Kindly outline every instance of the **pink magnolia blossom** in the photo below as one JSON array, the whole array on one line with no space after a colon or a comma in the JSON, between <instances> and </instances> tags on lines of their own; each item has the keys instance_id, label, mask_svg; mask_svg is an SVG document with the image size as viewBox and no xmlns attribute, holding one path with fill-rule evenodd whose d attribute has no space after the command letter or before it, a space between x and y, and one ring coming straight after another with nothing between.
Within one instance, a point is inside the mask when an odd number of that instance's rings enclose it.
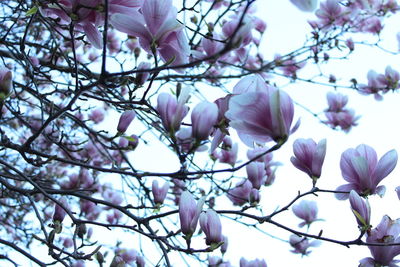
<instances>
[{"instance_id":1,"label":"pink magnolia blossom","mask_svg":"<svg viewBox=\"0 0 400 267\"><path fill-rule=\"evenodd\" d=\"M260 189L263 184L264 184L267 177L266 174L265 168L265 164L261 162L252 162L246 165L247 176L253 187L253 188Z\"/></svg>"},{"instance_id":2,"label":"pink magnolia blossom","mask_svg":"<svg viewBox=\"0 0 400 267\"><path fill-rule=\"evenodd\" d=\"M103 121L104 119L104 112L102 108L100 108L93 110L89 115L89 119L93 121L93 122L97 124Z\"/></svg>"},{"instance_id":3,"label":"pink magnolia blossom","mask_svg":"<svg viewBox=\"0 0 400 267\"><path fill-rule=\"evenodd\" d=\"M207 57L208 56L212 56L220 52L224 47L224 43L221 41L222 39L218 34L214 33L213 34L212 36L207 36L202 38L201 42L201 46Z\"/></svg>"},{"instance_id":4,"label":"pink magnolia blossom","mask_svg":"<svg viewBox=\"0 0 400 267\"><path fill-rule=\"evenodd\" d=\"M217 104L205 101L198 104L193 110L191 115L192 127L192 136L198 141L207 140L218 118L218 109Z\"/></svg>"},{"instance_id":5,"label":"pink magnolia blossom","mask_svg":"<svg viewBox=\"0 0 400 267\"><path fill-rule=\"evenodd\" d=\"M370 224L371 210L369 205L368 200L364 200L353 190L352 189L349 195L349 198L352 211L355 216L360 229L364 231L368 230L370 228Z\"/></svg>"},{"instance_id":6,"label":"pink magnolia blossom","mask_svg":"<svg viewBox=\"0 0 400 267\"><path fill-rule=\"evenodd\" d=\"M327 94L327 98L329 107L325 111L325 116L327 117L327 121L324 122L333 128L339 127L346 132L350 131L351 127L357 125L357 121L360 117L355 115L354 111L351 109L345 108L348 100L347 96L343 95L339 93L334 93L330 92Z\"/></svg>"},{"instance_id":7,"label":"pink magnolia blossom","mask_svg":"<svg viewBox=\"0 0 400 267\"><path fill-rule=\"evenodd\" d=\"M63 221L67 213L66 213L65 209L68 209L69 207L68 203L66 198L63 197L59 199L59 201L62 206L62 207L56 203L53 216L53 221L56 222L56 221L60 223Z\"/></svg>"},{"instance_id":8,"label":"pink magnolia blossom","mask_svg":"<svg viewBox=\"0 0 400 267\"><path fill-rule=\"evenodd\" d=\"M318 0L290 0L290 2L296 6L296 7L302 11L307 12L312 12L316 9L318 4Z\"/></svg>"},{"instance_id":9,"label":"pink magnolia blossom","mask_svg":"<svg viewBox=\"0 0 400 267\"><path fill-rule=\"evenodd\" d=\"M238 131L238 133L248 135L251 139L246 144L250 146L252 145L252 141L263 143L273 140L277 142L285 142L291 132L290 128L293 120L294 110L292 99L285 92L271 88L270 90L245 93L231 97L229 104L229 108L225 115L230 121L230 125Z\"/></svg>"},{"instance_id":10,"label":"pink magnolia blossom","mask_svg":"<svg viewBox=\"0 0 400 267\"><path fill-rule=\"evenodd\" d=\"M359 91L361 94L368 95L373 94L376 100L381 100L383 99L381 94L379 93L383 93L387 92L385 84L381 82L384 79L379 79L379 75L376 71L372 70L370 70L367 75L368 83L368 85L362 84L359 85Z\"/></svg>"},{"instance_id":11,"label":"pink magnolia blossom","mask_svg":"<svg viewBox=\"0 0 400 267\"><path fill-rule=\"evenodd\" d=\"M229 190L227 193L228 198L231 200L234 205L238 205L239 206L243 205L249 201L250 194L252 187L252 185L247 179L242 181L238 182L234 188Z\"/></svg>"},{"instance_id":12,"label":"pink magnolia blossom","mask_svg":"<svg viewBox=\"0 0 400 267\"><path fill-rule=\"evenodd\" d=\"M267 265L264 259L246 260L246 259L242 257L240 260L240 267L267 267Z\"/></svg>"},{"instance_id":13,"label":"pink magnolia blossom","mask_svg":"<svg viewBox=\"0 0 400 267\"><path fill-rule=\"evenodd\" d=\"M297 72L301 69L306 65L306 62L304 61L297 61L293 58L285 59L281 59L281 57L280 55L276 55L275 58L275 62L276 60L277 64L282 71L284 75L294 78L297 77Z\"/></svg>"},{"instance_id":14,"label":"pink magnolia blossom","mask_svg":"<svg viewBox=\"0 0 400 267\"><path fill-rule=\"evenodd\" d=\"M324 26L327 26L332 24L336 24L336 25L341 23L343 18L341 17L344 15L344 11L340 4L337 0L326 0L326 1L320 3L320 8L315 12L316 16L320 19L320 23Z\"/></svg>"},{"instance_id":15,"label":"pink magnolia blossom","mask_svg":"<svg viewBox=\"0 0 400 267\"><path fill-rule=\"evenodd\" d=\"M156 108L160 116L164 129L173 134L179 130L182 121L188 112L188 108L185 104L189 97L189 90L184 88L178 98L178 99L170 94L166 93L160 93L157 99L157 106Z\"/></svg>"},{"instance_id":16,"label":"pink magnolia blossom","mask_svg":"<svg viewBox=\"0 0 400 267\"><path fill-rule=\"evenodd\" d=\"M12 87L12 73L9 69L5 68L0 68L0 101L6 97L9 94Z\"/></svg>"},{"instance_id":17,"label":"pink magnolia blossom","mask_svg":"<svg viewBox=\"0 0 400 267\"><path fill-rule=\"evenodd\" d=\"M190 239L195 230L196 230L200 214L202 210L202 207L204 203L204 198L200 199L197 203L193 197L188 191L184 191L180 196L179 207L179 214L181 229L182 233L186 236L186 238Z\"/></svg>"},{"instance_id":18,"label":"pink magnolia blossom","mask_svg":"<svg viewBox=\"0 0 400 267\"><path fill-rule=\"evenodd\" d=\"M236 143L233 144L231 138L228 136L226 136L223 141L221 150L218 152L213 153L213 156L218 159L219 162L224 163L231 164L229 165L234 166L237 160L238 154L238 144Z\"/></svg>"},{"instance_id":19,"label":"pink magnolia blossom","mask_svg":"<svg viewBox=\"0 0 400 267\"><path fill-rule=\"evenodd\" d=\"M320 241L319 240L315 240L310 242L308 238L295 235L291 235L289 241L290 244L293 248L294 249L290 251L296 254L308 255L312 252L308 250L310 247L316 247L320 245Z\"/></svg>"},{"instance_id":20,"label":"pink magnolia blossom","mask_svg":"<svg viewBox=\"0 0 400 267\"><path fill-rule=\"evenodd\" d=\"M124 112L123 112L121 116L120 117L117 128L117 131L120 133L124 133L127 129L133 120L136 116L136 114L134 110L128 110Z\"/></svg>"},{"instance_id":21,"label":"pink magnolia blossom","mask_svg":"<svg viewBox=\"0 0 400 267\"><path fill-rule=\"evenodd\" d=\"M317 217L318 210L317 203L314 201L303 200L298 204L293 206L292 210L295 215L299 218L305 221L299 224L299 227L302 227L306 225L310 226L310 224L318 220Z\"/></svg>"},{"instance_id":22,"label":"pink magnolia blossom","mask_svg":"<svg viewBox=\"0 0 400 267\"><path fill-rule=\"evenodd\" d=\"M165 182L163 186L160 187L157 180L153 180L152 185L152 193L154 198L154 202L157 204L163 204L169 189L169 185L168 182Z\"/></svg>"},{"instance_id":23,"label":"pink magnolia blossom","mask_svg":"<svg viewBox=\"0 0 400 267\"><path fill-rule=\"evenodd\" d=\"M135 80L135 84L138 85L143 85L148 79L150 75L150 72L137 72L136 75ZM141 62L138 66L138 70L150 69L151 65L149 62Z\"/></svg>"},{"instance_id":24,"label":"pink magnolia blossom","mask_svg":"<svg viewBox=\"0 0 400 267\"><path fill-rule=\"evenodd\" d=\"M387 89L391 89L394 90L400 88L400 82L399 84L400 78L400 73L392 68L391 66L387 66L385 70L385 74L380 74L377 78L380 83L384 85Z\"/></svg>"},{"instance_id":25,"label":"pink magnolia blossom","mask_svg":"<svg viewBox=\"0 0 400 267\"><path fill-rule=\"evenodd\" d=\"M365 242L372 243L385 244L396 243L400 243L400 219L392 220L389 216L385 215L377 227L373 229L369 232ZM388 266L393 267L397 266L397 260L394 260L395 257L400 254L400 246L395 245L393 246L367 246L370 250L372 257L366 258L360 260L360 266L372 267L375 266Z\"/></svg>"},{"instance_id":26,"label":"pink magnolia blossom","mask_svg":"<svg viewBox=\"0 0 400 267\"><path fill-rule=\"evenodd\" d=\"M217 213L213 210L207 210L207 212L200 215L200 226L202 230L206 236L206 244L208 245L217 244L221 242L222 242L222 229L221 222Z\"/></svg>"},{"instance_id":27,"label":"pink magnolia blossom","mask_svg":"<svg viewBox=\"0 0 400 267\"><path fill-rule=\"evenodd\" d=\"M254 188L252 188L250 193L249 196L249 202L253 205L257 205L260 201L261 197L260 192L258 189Z\"/></svg>"},{"instance_id":28,"label":"pink magnolia blossom","mask_svg":"<svg viewBox=\"0 0 400 267\"><path fill-rule=\"evenodd\" d=\"M340 166L343 178L350 183L339 186L336 190L339 191L348 191L355 190L359 195L364 196L374 194L383 195L385 191L385 186L378 186L381 181L392 172L396 165L398 156L396 151L392 150L388 152L378 161L376 152L372 147L365 145L358 145L355 149L351 148L342 153L340 162ZM349 198L347 193L338 193L334 195L341 200Z\"/></svg>"},{"instance_id":29,"label":"pink magnolia blossom","mask_svg":"<svg viewBox=\"0 0 400 267\"><path fill-rule=\"evenodd\" d=\"M321 176L321 171L325 156L326 152L326 139L321 140L317 145L314 140L310 139L297 139L293 145L294 156L292 156L290 160L295 167L309 175L313 180L313 181Z\"/></svg>"},{"instance_id":30,"label":"pink magnolia blossom","mask_svg":"<svg viewBox=\"0 0 400 267\"><path fill-rule=\"evenodd\" d=\"M267 85L263 78L259 75L258 74L254 75L250 75L243 78L234 86L233 90L233 94L241 94L249 92L262 91L268 91L271 86Z\"/></svg>"},{"instance_id":31,"label":"pink magnolia blossom","mask_svg":"<svg viewBox=\"0 0 400 267\"><path fill-rule=\"evenodd\" d=\"M72 21L74 21L75 30L84 31L86 36L91 44L98 49L102 49L102 36L97 27L102 23L102 19L99 13L96 12L96 7L101 4L101 0L64 0L59 3L62 8L58 5L50 5L44 8L41 8L40 10L43 16L50 17L55 19L60 18L60 24L68 24Z\"/></svg>"},{"instance_id":32,"label":"pink magnolia blossom","mask_svg":"<svg viewBox=\"0 0 400 267\"><path fill-rule=\"evenodd\" d=\"M189 48L187 39L182 29L182 25L176 20L177 10L172 4L172 0L145 0L141 8L141 12L134 10L127 14L115 14L111 16L110 21L117 30L139 38L140 46L149 53L154 53L158 52L164 62L168 62L174 65L184 64L188 62Z\"/></svg>"},{"instance_id":33,"label":"pink magnolia blossom","mask_svg":"<svg viewBox=\"0 0 400 267\"><path fill-rule=\"evenodd\" d=\"M328 109L325 111L332 112L338 112L342 111L347 104L348 102L348 97L345 95L338 93L329 92L327 93Z\"/></svg>"},{"instance_id":34,"label":"pink magnolia blossom","mask_svg":"<svg viewBox=\"0 0 400 267\"><path fill-rule=\"evenodd\" d=\"M240 23L240 18L235 18L229 21L225 22L222 28L222 31L225 37L230 38L234 37L233 38L232 43L233 41L233 46L239 48L239 47L243 47L249 44L252 40L252 34L251 30L254 28L254 24L250 18L251 17L245 16L241 22L240 26L238 27L239 21Z\"/></svg>"}]
</instances>

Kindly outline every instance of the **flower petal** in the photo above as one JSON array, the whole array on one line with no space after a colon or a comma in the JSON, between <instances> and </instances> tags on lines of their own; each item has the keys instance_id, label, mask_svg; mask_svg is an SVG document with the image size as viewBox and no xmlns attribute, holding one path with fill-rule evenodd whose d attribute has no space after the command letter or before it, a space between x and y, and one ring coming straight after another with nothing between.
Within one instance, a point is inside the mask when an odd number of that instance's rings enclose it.
<instances>
[{"instance_id":1,"label":"flower petal","mask_svg":"<svg viewBox=\"0 0 400 267\"><path fill-rule=\"evenodd\" d=\"M379 161L374 172L374 181L377 186L383 178L384 178L392 172L395 167L397 163L398 156L396 151L394 150L390 150L392 151L387 152Z\"/></svg>"}]
</instances>

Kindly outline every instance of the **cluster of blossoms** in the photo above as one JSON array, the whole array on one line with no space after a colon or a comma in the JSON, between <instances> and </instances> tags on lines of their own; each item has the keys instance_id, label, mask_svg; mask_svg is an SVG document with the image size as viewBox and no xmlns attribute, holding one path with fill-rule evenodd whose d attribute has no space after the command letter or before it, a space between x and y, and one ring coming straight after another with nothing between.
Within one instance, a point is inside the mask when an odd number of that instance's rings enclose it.
<instances>
[{"instance_id":1,"label":"cluster of blossoms","mask_svg":"<svg viewBox=\"0 0 400 267\"><path fill-rule=\"evenodd\" d=\"M368 85L360 84L358 87L360 93L368 95L373 94L376 100L382 100L382 95L390 91L391 90L395 90L400 88L399 79L400 81L400 74L390 66L387 66L385 70L385 74L378 74L375 70L370 70L367 75L368 81Z\"/></svg>"},{"instance_id":2,"label":"cluster of blossoms","mask_svg":"<svg viewBox=\"0 0 400 267\"><path fill-rule=\"evenodd\" d=\"M52 3L51 1L45 2L47 1L42 2L39 9L42 15L56 20L59 25L67 25L72 24L75 30L84 32L91 44L98 49L102 48L102 35L98 29L104 22L105 15L104 2L103 0L62 0L57 3ZM117 13L129 14L139 9L143 1L141 0L126 1L114 0L110 0L108 3L108 14L111 15Z\"/></svg>"},{"instance_id":3,"label":"cluster of blossoms","mask_svg":"<svg viewBox=\"0 0 400 267\"><path fill-rule=\"evenodd\" d=\"M207 75L214 76L222 75L230 64L240 64L249 69L255 69L260 67L262 63L262 55L252 53L253 47L258 47L261 38L266 29L266 25L264 21L259 18L254 14L256 10L253 4L247 10L244 14L244 10L241 6L235 14L230 16L228 20L224 20L219 30L217 25L208 24L209 31L207 35L202 37L200 44L193 53L194 60L207 59L215 64L207 71ZM219 8L225 1L217 1L212 5Z\"/></svg>"},{"instance_id":4,"label":"cluster of blossoms","mask_svg":"<svg viewBox=\"0 0 400 267\"><path fill-rule=\"evenodd\" d=\"M288 93L271 85L273 81L264 79L276 68L292 81L297 79L298 70L304 67L310 56L300 57L302 52L277 57L268 65L256 50L267 25L256 16L252 1L205 0L201 2L215 14L229 11L230 17L219 16L215 24L207 22L206 33L201 27L208 18L202 17L199 26L196 15L191 18L192 26L184 17L192 9L187 6L178 11L173 5L173 0L61 0L37 2L40 18L56 26L53 34L66 40L52 51L41 44L34 44L49 53L41 58L18 54L17 48L13 51L18 59L27 58L25 78L15 80L18 89L13 89L12 72L7 68L0 68L0 105L8 113L1 129L1 180L4 192L18 197L1 199L4 208L37 204L37 216L44 228L51 227L50 237L41 243L57 248L61 243L65 250L59 248L59 255L77 259L90 258L81 251L91 239L93 228L86 228L86 221L97 226L113 227L131 230L160 242L160 250L167 263L169 251L196 252L191 246L192 238L205 236L205 253L220 248L223 256L229 242L222 232L221 214L230 212L216 210L216 198L222 195L228 198L235 207L231 214L243 214L260 203L261 189L274 183L276 164L271 153L282 146L300 123L293 124L294 104ZM385 187L379 184L397 165L397 153L394 149L386 153L379 161L375 151L366 144L343 151L340 166L343 177L348 183L335 189L338 200L349 199L351 210L371 252L371 257L360 260L361 266L397 266L396 256L400 254L400 248L391 245L400 242L400 222L385 216L376 228L371 227L371 209L366 197L373 194L384 195ZM379 34L383 27L381 16L398 10L397 2L390 0L324 0L319 7L317 0L289 0L300 10L308 12L316 11L317 21L310 22L316 44L307 51L317 57L327 40L343 41L329 37L324 41L319 34L341 30ZM147 128L144 132L160 133L160 140L168 142L180 163L180 170L166 175L144 171L124 154L138 147L139 137L127 132L137 116ZM101 74L91 72L91 65L83 62L83 54L77 51L83 37L77 33L83 33L94 48L101 49L105 41L104 59L117 58L122 48L117 31L128 34L127 48L138 60L142 49L154 63L136 61L133 70L109 73L102 70ZM290 159L294 166L312 178L313 187L311 193L318 191L316 184L321 175L326 152L326 140L296 139L293 145L294 154ZM212 102L204 100L190 108L190 97L202 94L200 89L193 90L181 85L180 81L200 79L215 84L223 81L218 78L231 71L230 66L241 67L240 80L228 94ZM215 161L231 165L234 172L238 162L239 146L231 135L234 129L248 149L246 163L240 166L246 170L246 177L232 186L232 178L222 181L212 175L227 170L204 169L194 161L196 152L207 151ZM359 118L347 107L347 96L328 92L327 125L349 131ZM388 66L384 74L368 72L368 84L357 87L362 94L372 94L379 100L384 93L399 88L400 74ZM300 196L289 205L300 220L299 228L319 221L317 202L304 200L294 204ZM133 249L121 249L119 243L113 250L111 266L145 266L145 258ZM319 245L319 241L311 240L306 233L289 236L293 254L309 255L309 248ZM25 233L11 227L23 221L9 211L2 216L5 230L18 242ZM121 112L116 128L102 128L111 107ZM122 190L116 189L113 183L104 183L100 173L121 174ZM177 207L181 231L171 231L165 222L177 213ZM225 258L208 257L209 266L227 267L232 266ZM240 267L267 266L263 259L248 260L242 257ZM194 187L199 179L209 179L210 191ZM165 92L161 86L177 82L177 94ZM94 109L80 104L87 99L98 101ZM69 217L75 234L73 238L65 231ZM87 57L91 63L102 57L92 50ZM57 71L67 76L65 83L52 76ZM43 80L55 85L51 93L42 84ZM354 41L344 38L349 51L354 50ZM57 59L59 51L65 53L63 65ZM186 241L187 249L178 242L182 233ZM201 194L197 201L188 190ZM96 253L100 265L104 264L101 253ZM141 99L139 95L144 84L148 85ZM161 209L172 206L174 210L161 213ZM78 260L72 266L84 266L84 261ZM172 75L167 71L170 67L180 73ZM157 104L153 107L152 98L157 96ZM166 177L162 185L158 176ZM18 166L22 171L16 171L12 165ZM40 106L32 115L27 113ZM153 181L145 176L157 176ZM206 202L210 209L202 210ZM201 229L198 235L196 231L198 223ZM192 65L200 68L184 69ZM330 79L333 83L337 79L332 75ZM330 57L325 52L324 61ZM147 140L140 134L140 141Z\"/></svg>"},{"instance_id":5,"label":"cluster of blossoms","mask_svg":"<svg viewBox=\"0 0 400 267\"><path fill-rule=\"evenodd\" d=\"M325 123L333 128L339 127L346 132L350 131L351 127L357 125L357 121L359 118L359 116L355 116L354 110L345 107L348 101L348 97L339 93L335 93L329 92L327 95L328 107L325 111L325 116L327 117L327 121Z\"/></svg>"},{"instance_id":6,"label":"cluster of blossoms","mask_svg":"<svg viewBox=\"0 0 400 267\"><path fill-rule=\"evenodd\" d=\"M367 1L359 0L352 0L344 4L340 1L334 0L321 1L319 8L315 12L318 20L309 23L316 29L320 29L324 31L328 31L335 27L341 27L346 26L351 27L353 31L365 33L379 34L383 27L381 17L390 12L393 13L397 12L398 8L397 2L393 0L384 0L386 1L376 0ZM292 1L295 2L314 2L306 7L307 11L314 11L316 0L311 1ZM376 14L380 14L380 16L376 16ZM297 6L301 8L299 4Z\"/></svg>"}]
</instances>

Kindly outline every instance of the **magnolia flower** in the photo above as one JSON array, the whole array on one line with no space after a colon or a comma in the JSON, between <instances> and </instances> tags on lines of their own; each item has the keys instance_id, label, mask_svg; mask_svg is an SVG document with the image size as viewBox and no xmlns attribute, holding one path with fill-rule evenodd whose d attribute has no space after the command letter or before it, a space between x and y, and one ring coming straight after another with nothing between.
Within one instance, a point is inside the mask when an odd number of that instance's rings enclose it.
<instances>
[{"instance_id":1,"label":"magnolia flower","mask_svg":"<svg viewBox=\"0 0 400 267\"><path fill-rule=\"evenodd\" d=\"M264 80L260 75L256 74L257 75L250 75L243 78L234 86L233 90L233 94L240 94L248 92L262 91L266 91L271 87L269 86L268 86Z\"/></svg>"},{"instance_id":2,"label":"magnolia flower","mask_svg":"<svg viewBox=\"0 0 400 267\"><path fill-rule=\"evenodd\" d=\"M253 141L264 143L273 140L277 142L285 142L291 132L290 128L293 120L294 110L292 99L284 92L274 88L270 88L269 90L265 90L245 93L231 97L229 104L229 108L225 115L230 121L230 125L240 133L248 135ZM246 142L250 147L252 142Z\"/></svg>"},{"instance_id":3,"label":"magnolia flower","mask_svg":"<svg viewBox=\"0 0 400 267\"><path fill-rule=\"evenodd\" d=\"M267 267L267 265L264 259L260 259L250 260L249 261L242 257L240 260L240 267Z\"/></svg>"},{"instance_id":4,"label":"magnolia flower","mask_svg":"<svg viewBox=\"0 0 400 267\"><path fill-rule=\"evenodd\" d=\"M217 213L213 210L209 210L205 213L200 214L200 226L206 236L206 244L208 245L217 244L221 242L223 240L221 231L222 225L221 227L221 222Z\"/></svg>"},{"instance_id":5,"label":"magnolia flower","mask_svg":"<svg viewBox=\"0 0 400 267\"><path fill-rule=\"evenodd\" d=\"M344 12L340 4L337 0L326 0L320 4L320 8L315 12L316 15L320 20L323 26L330 25L335 22L339 23L344 13Z\"/></svg>"},{"instance_id":6,"label":"magnolia flower","mask_svg":"<svg viewBox=\"0 0 400 267\"><path fill-rule=\"evenodd\" d=\"M317 8L318 0L290 0L290 2L296 6L296 7L302 11L307 12L312 12Z\"/></svg>"},{"instance_id":7,"label":"magnolia flower","mask_svg":"<svg viewBox=\"0 0 400 267\"><path fill-rule=\"evenodd\" d=\"M189 97L190 89L183 88L178 98L178 99L170 94L166 93L160 93L157 99L157 106L156 108L160 116L163 125L166 130L171 133L174 133L180 129L181 122L188 112L188 108L185 104Z\"/></svg>"},{"instance_id":8,"label":"magnolia flower","mask_svg":"<svg viewBox=\"0 0 400 267\"><path fill-rule=\"evenodd\" d=\"M197 227L197 225L204 201L204 198L200 199L197 203L193 197L189 192L185 191L180 195L179 208L179 214L181 229L182 233L186 236L187 239L190 239Z\"/></svg>"},{"instance_id":9,"label":"magnolia flower","mask_svg":"<svg viewBox=\"0 0 400 267\"><path fill-rule=\"evenodd\" d=\"M255 188L252 188L249 195L249 201L252 205L256 205L260 202L260 198L261 198L259 190Z\"/></svg>"},{"instance_id":10,"label":"magnolia flower","mask_svg":"<svg viewBox=\"0 0 400 267\"><path fill-rule=\"evenodd\" d=\"M304 227L302 226L308 225L308 226L315 221L318 221L317 216L318 210L317 205L315 201L302 200L299 204L293 206L292 210L297 217L304 220L303 222L299 224L299 227Z\"/></svg>"},{"instance_id":11,"label":"magnolia flower","mask_svg":"<svg viewBox=\"0 0 400 267\"><path fill-rule=\"evenodd\" d=\"M377 79L382 84L387 88L392 90L397 89L400 87L400 82L399 84L400 78L400 73L392 68L391 66L387 66L385 70L385 74L380 74Z\"/></svg>"},{"instance_id":12,"label":"magnolia flower","mask_svg":"<svg viewBox=\"0 0 400 267\"><path fill-rule=\"evenodd\" d=\"M239 206L243 205L249 201L249 198L252 187L252 185L247 179L245 180L237 183L235 188L229 190L227 193L228 198L232 201L234 205L238 205Z\"/></svg>"},{"instance_id":13,"label":"magnolia flower","mask_svg":"<svg viewBox=\"0 0 400 267\"><path fill-rule=\"evenodd\" d=\"M138 85L143 85L148 79L150 75L150 72L137 72L136 75L135 80L135 84ZM150 69L151 65L149 62L141 62L138 66L137 70Z\"/></svg>"},{"instance_id":14,"label":"magnolia flower","mask_svg":"<svg viewBox=\"0 0 400 267\"><path fill-rule=\"evenodd\" d=\"M392 220L389 216L385 215L382 219L378 226L370 231L366 239L366 242L371 243L387 244L400 242L400 219ZM388 266L392 267L397 266L397 260L394 260L395 257L400 254L400 246L396 245L397 246L368 246L370 250L372 257L366 258L360 260L360 266L370 267L375 266Z\"/></svg>"},{"instance_id":15,"label":"magnolia flower","mask_svg":"<svg viewBox=\"0 0 400 267\"><path fill-rule=\"evenodd\" d=\"M345 95L338 93L329 92L327 93L328 109L325 111L330 112L338 112L342 111L347 104L348 102L348 97Z\"/></svg>"},{"instance_id":16,"label":"magnolia flower","mask_svg":"<svg viewBox=\"0 0 400 267\"><path fill-rule=\"evenodd\" d=\"M385 83L385 78L380 76L377 72L373 70L369 70L367 74L368 83L367 85L363 84L359 84L359 93L366 95L368 95L372 94L376 100L382 100L383 98L381 94L379 93L386 93L387 91Z\"/></svg>"},{"instance_id":17,"label":"magnolia flower","mask_svg":"<svg viewBox=\"0 0 400 267\"><path fill-rule=\"evenodd\" d=\"M55 206L53 217L53 221L61 223L64 219L67 213L66 213L65 209L68 209L69 207L66 198L63 197L59 199L59 201L62 206L61 206L57 204Z\"/></svg>"},{"instance_id":18,"label":"magnolia flower","mask_svg":"<svg viewBox=\"0 0 400 267\"><path fill-rule=\"evenodd\" d=\"M360 195L364 196L373 194L377 194L383 197L385 190L385 186L377 186L386 176L390 174L396 165L398 156L396 151L392 150L388 152L378 161L376 152L373 148L366 145L358 145L355 149L351 148L342 153L340 164L340 166L343 178L350 183L339 186L336 190L339 191L349 191L354 190ZM335 193L336 199L343 200L348 198L348 194L344 193Z\"/></svg>"},{"instance_id":19,"label":"magnolia flower","mask_svg":"<svg viewBox=\"0 0 400 267\"><path fill-rule=\"evenodd\" d=\"M251 31L254 27L252 20L247 16L246 15L243 19L239 18L236 18L232 20L225 22L222 28L222 31L225 37L230 38L234 37L232 41L234 48L243 47L249 44L252 40L252 35ZM238 28L239 22L241 23L239 27Z\"/></svg>"},{"instance_id":20,"label":"magnolia flower","mask_svg":"<svg viewBox=\"0 0 400 267\"><path fill-rule=\"evenodd\" d=\"M266 177L267 179L265 168L265 164L261 162L252 162L246 165L247 176L253 187L253 188L260 189L261 185L265 184Z\"/></svg>"},{"instance_id":21,"label":"magnolia flower","mask_svg":"<svg viewBox=\"0 0 400 267\"><path fill-rule=\"evenodd\" d=\"M164 201L166 197L169 187L169 186L168 182L164 183L164 185L160 187L159 188L158 182L157 180L153 180L152 185L152 194L153 192L154 202L157 204L163 204Z\"/></svg>"},{"instance_id":22,"label":"magnolia flower","mask_svg":"<svg viewBox=\"0 0 400 267\"><path fill-rule=\"evenodd\" d=\"M191 115L192 125L192 136L198 141L207 140L214 126L217 121L218 115L218 108L216 104L205 101L198 104L193 110Z\"/></svg>"},{"instance_id":23,"label":"magnolia flower","mask_svg":"<svg viewBox=\"0 0 400 267\"><path fill-rule=\"evenodd\" d=\"M224 163L231 164L229 165L234 166L237 160L238 154L238 144L236 143L233 144L231 138L227 135L223 140L222 145L220 151L215 151L211 154L214 158L218 159L219 162Z\"/></svg>"},{"instance_id":24,"label":"magnolia flower","mask_svg":"<svg viewBox=\"0 0 400 267\"><path fill-rule=\"evenodd\" d=\"M141 8L141 12L133 10L128 14L115 14L111 16L110 21L115 28L120 31L139 38L140 46L146 51L150 53L154 53L158 52L164 62L168 62L174 65L184 64L188 62L189 48L187 39L182 29L182 25L176 20L177 12L176 8L172 4L172 0L145 0Z\"/></svg>"},{"instance_id":25,"label":"magnolia flower","mask_svg":"<svg viewBox=\"0 0 400 267\"><path fill-rule=\"evenodd\" d=\"M311 253L312 252L307 250L311 247L316 247L320 245L320 241L319 240L315 240L310 242L308 238L295 235L291 235L289 241L290 244L294 249L290 251L297 254L307 255Z\"/></svg>"},{"instance_id":26,"label":"magnolia flower","mask_svg":"<svg viewBox=\"0 0 400 267\"><path fill-rule=\"evenodd\" d=\"M119 133L123 133L126 131L130 124L133 120L135 118L136 114L134 110L127 110L121 115L118 123L117 130Z\"/></svg>"},{"instance_id":27,"label":"magnolia flower","mask_svg":"<svg viewBox=\"0 0 400 267\"><path fill-rule=\"evenodd\" d=\"M350 195L349 193L349 198L352 211L356 218L357 222L359 226L362 231L368 230L370 228L370 224L371 210L368 201L363 200L354 190L351 190Z\"/></svg>"},{"instance_id":28,"label":"magnolia flower","mask_svg":"<svg viewBox=\"0 0 400 267\"><path fill-rule=\"evenodd\" d=\"M321 176L321 171L326 152L326 139L321 140L318 145L311 139L297 139L293 145L294 157L292 156L290 160L295 167L309 175L313 180L315 185L315 180Z\"/></svg>"},{"instance_id":29,"label":"magnolia flower","mask_svg":"<svg viewBox=\"0 0 400 267\"><path fill-rule=\"evenodd\" d=\"M343 130L347 132L352 128L350 127L357 125L356 121L359 119L359 116L355 116L354 111L350 109L345 108L346 104L347 104L348 100L347 96L337 93L328 92L327 97L328 104L329 108L325 110L325 114L328 120L325 122L333 128L339 126Z\"/></svg>"}]
</instances>

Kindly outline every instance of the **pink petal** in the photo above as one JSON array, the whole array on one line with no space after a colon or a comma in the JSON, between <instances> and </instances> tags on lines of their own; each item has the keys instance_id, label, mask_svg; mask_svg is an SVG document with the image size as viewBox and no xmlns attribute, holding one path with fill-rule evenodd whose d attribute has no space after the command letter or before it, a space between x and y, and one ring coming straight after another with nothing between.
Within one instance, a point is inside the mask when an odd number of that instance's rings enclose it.
<instances>
[{"instance_id":1,"label":"pink petal","mask_svg":"<svg viewBox=\"0 0 400 267\"><path fill-rule=\"evenodd\" d=\"M83 29L89 41L95 48L100 49L102 48L102 35L94 25L90 23L87 23L83 25Z\"/></svg>"},{"instance_id":2,"label":"pink petal","mask_svg":"<svg viewBox=\"0 0 400 267\"><path fill-rule=\"evenodd\" d=\"M388 152L379 160L374 173L374 178L376 185L384 178L392 172L395 167L397 163L397 158L398 160L397 152L394 150L392 150Z\"/></svg>"},{"instance_id":3,"label":"pink petal","mask_svg":"<svg viewBox=\"0 0 400 267\"><path fill-rule=\"evenodd\" d=\"M150 45L152 41L152 37L151 35L145 26L145 22L142 15L136 11L132 11L130 15L120 14L115 14L110 17L110 22L117 30L129 34L127 35L135 36L140 38L141 44L147 44L143 47L146 51L150 51Z\"/></svg>"},{"instance_id":4,"label":"pink petal","mask_svg":"<svg viewBox=\"0 0 400 267\"><path fill-rule=\"evenodd\" d=\"M174 14L173 9L172 0L145 0L142 9L143 15L146 22L147 26L152 34L155 35L156 33L164 23L167 19L171 18L175 19L177 14Z\"/></svg>"},{"instance_id":5,"label":"pink petal","mask_svg":"<svg viewBox=\"0 0 400 267\"><path fill-rule=\"evenodd\" d=\"M353 184L345 184L336 188L336 191L340 191L349 192L352 190L358 191L355 185ZM335 195L336 199L341 200L347 200L349 198L349 194L347 193L335 193Z\"/></svg>"}]
</instances>

